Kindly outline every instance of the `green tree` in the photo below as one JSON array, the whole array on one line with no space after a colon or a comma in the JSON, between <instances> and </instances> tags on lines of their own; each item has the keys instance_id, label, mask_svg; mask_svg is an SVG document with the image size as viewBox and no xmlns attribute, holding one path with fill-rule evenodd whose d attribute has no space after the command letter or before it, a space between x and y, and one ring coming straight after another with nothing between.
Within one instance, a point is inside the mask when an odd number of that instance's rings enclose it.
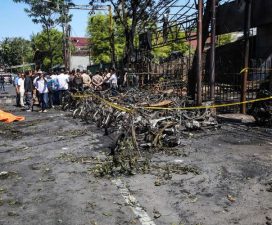
<instances>
[{"instance_id":1,"label":"green tree","mask_svg":"<svg viewBox=\"0 0 272 225\"><path fill-rule=\"evenodd\" d=\"M42 52L46 53L46 55L43 61L44 69L48 70L48 69L52 68L52 65L63 64L62 45L62 32L61 32L56 29L50 29L49 31L50 41L50 45L48 42L48 38L47 40L48 35L47 31L43 31L31 37L32 44L35 46L35 49L39 49Z\"/></svg>"},{"instance_id":2,"label":"green tree","mask_svg":"<svg viewBox=\"0 0 272 225\"><path fill-rule=\"evenodd\" d=\"M87 30L90 40L90 46L92 53L92 59L95 64L103 62L101 63L107 63L111 62L111 54L110 39L109 24L110 26L109 16L105 15L99 14L98 15L90 16L88 22ZM118 59L120 59L123 55L125 43L125 40L123 28L120 24L116 23L114 25L114 34L115 38L114 42L115 48L115 53Z\"/></svg>"},{"instance_id":3,"label":"green tree","mask_svg":"<svg viewBox=\"0 0 272 225\"><path fill-rule=\"evenodd\" d=\"M43 29L43 32L45 32L46 36L45 35L48 48L49 59L50 61L50 67L52 67L54 59L52 58L56 57L53 55L54 49L54 41L51 37L50 34L52 29L56 27L57 25L61 25L64 31L64 23L67 22L71 21L71 15L69 15L67 5L66 3L70 2L70 0L46 0L48 1L40 0L13 0L14 2L27 4L30 8L25 8L25 12L27 13L29 17L31 17L33 22L37 24L41 24Z\"/></svg>"},{"instance_id":4,"label":"green tree","mask_svg":"<svg viewBox=\"0 0 272 225\"><path fill-rule=\"evenodd\" d=\"M26 63L31 63L33 60L33 50L31 46L31 42L22 38L16 38L18 37L14 38L6 38L1 42L0 43L0 62L2 65L6 65L10 66L19 65Z\"/></svg>"},{"instance_id":5,"label":"green tree","mask_svg":"<svg viewBox=\"0 0 272 225\"><path fill-rule=\"evenodd\" d=\"M180 52L185 55L186 55L189 49L189 45L186 41L184 32L179 30L177 26L173 26L169 32L167 36L168 36L167 39L169 42L167 45L153 49L152 54L154 55L155 59L166 58L169 56L170 56L171 52ZM159 42L163 43L163 37L160 37L161 41L160 39Z\"/></svg>"},{"instance_id":6,"label":"green tree","mask_svg":"<svg viewBox=\"0 0 272 225\"><path fill-rule=\"evenodd\" d=\"M88 21L88 25L87 30L88 33L90 38L92 57L93 60L96 64L101 62L108 63L111 61L110 52L109 31L109 19L107 16L103 15L94 15L96 16L91 16Z\"/></svg>"},{"instance_id":7,"label":"green tree","mask_svg":"<svg viewBox=\"0 0 272 225\"><path fill-rule=\"evenodd\" d=\"M113 7L115 12L116 20L123 26L125 38L125 56L128 61L128 65L131 61L131 57L135 51L135 37L137 37L137 27L141 24L145 23L150 20L155 18L164 7L175 0L144 0L146 1L132 0L91 0L90 4L93 4L97 2L110 2Z\"/></svg>"},{"instance_id":8,"label":"green tree","mask_svg":"<svg viewBox=\"0 0 272 225\"><path fill-rule=\"evenodd\" d=\"M226 34L218 35L217 38L218 42L217 40L217 46L225 45L226 44L231 43L233 39L232 34L228 33L230 34Z\"/></svg>"},{"instance_id":9,"label":"green tree","mask_svg":"<svg viewBox=\"0 0 272 225\"><path fill-rule=\"evenodd\" d=\"M171 42L170 46L171 48L171 52L174 51L178 51L184 54L189 50L189 45L186 41L186 37L185 32L178 29L178 26L174 26L170 31L169 35L169 39Z\"/></svg>"}]
</instances>

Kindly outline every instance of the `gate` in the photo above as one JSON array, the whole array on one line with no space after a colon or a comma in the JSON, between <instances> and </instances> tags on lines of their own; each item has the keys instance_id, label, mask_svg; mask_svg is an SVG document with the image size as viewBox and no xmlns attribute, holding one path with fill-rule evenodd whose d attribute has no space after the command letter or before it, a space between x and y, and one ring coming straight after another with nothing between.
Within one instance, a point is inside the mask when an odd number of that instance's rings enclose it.
<instances>
[{"instance_id":1,"label":"gate","mask_svg":"<svg viewBox=\"0 0 272 225\"><path fill-rule=\"evenodd\" d=\"M216 74L215 81L215 104L233 103L240 102L241 100L242 86L242 82L244 74L244 69L239 72L235 73L224 73ZM268 82L271 82L272 76L271 64L271 60L266 61L251 59L251 68L248 69L247 93L247 100L251 100L256 99L257 93L260 90L261 86ZM210 101L210 88L209 83L208 74L204 74L203 85L202 93L203 101ZM218 111L224 113L237 113L241 110L239 104L234 106L226 107L222 108L218 108ZM251 108L251 104L247 104L247 109Z\"/></svg>"}]
</instances>

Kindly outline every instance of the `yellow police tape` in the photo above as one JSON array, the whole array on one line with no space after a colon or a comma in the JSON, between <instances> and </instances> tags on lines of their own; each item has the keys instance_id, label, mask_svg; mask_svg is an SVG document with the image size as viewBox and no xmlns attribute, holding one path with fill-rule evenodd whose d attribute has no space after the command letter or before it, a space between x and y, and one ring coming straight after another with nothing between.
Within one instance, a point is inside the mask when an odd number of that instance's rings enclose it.
<instances>
[{"instance_id":1,"label":"yellow police tape","mask_svg":"<svg viewBox=\"0 0 272 225\"><path fill-rule=\"evenodd\" d=\"M269 100L272 99L272 96L269 96L271 97L257 99L253 100L251 100L240 102L231 103L215 105L203 106L185 107L176 107L172 108L160 107L138 107L141 108L156 110L185 110L202 109L210 109L214 108L227 107L232 106L245 104L252 103L256 102Z\"/></svg>"},{"instance_id":2,"label":"yellow police tape","mask_svg":"<svg viewBox=\"0 0 272 225\"><path fill-rule=\"evenodd\" d=\"M248 72L250 70L265 71L272 71L272 69L268 69L256 68L244 68L240 71L240 75L241 74L245 72Z\"/></svg>"},{"instance_id":3,"label":"yellow police tape","mask_svg":"<svg viewBox=\"0 0 272 225\"><path fill-rule=\"evenodd\" d=\"M204 109L209 109L216 108L227 107L232 106L245 104L263 101L270 100L272 100L272 96L264 98L262 98L251 100L240 102L231 103L215 105L203 106L183 107L175 107L171 108L165 107L156 107L146 106L140 107L128 108L106 100L103 98L94 94L90 93L89 95L74 95L73 97L77 98L81 98L94 97L100 100L106 104L118 110L123 111L128 113L132 113L133 112L137 109L141 109L158 110L170 110L168 111L175 110L185 110Z\"/></svg>"},{"instance_id":4,"label":"yellow police tape","mask_svg":"<svg viewBox=\"0 0 272 225\"><path fill-rule=\"evenodd\" d=\"M84 98L93 97L98 99L108 105L118 110L123 111L128 113L132 113L133 111L133 109L130 109L125 107L112 102L108 101L105 99L92 93L90 93L86 95L72 95L72 97L77 98Z\"/></svg>"}]
</instances>

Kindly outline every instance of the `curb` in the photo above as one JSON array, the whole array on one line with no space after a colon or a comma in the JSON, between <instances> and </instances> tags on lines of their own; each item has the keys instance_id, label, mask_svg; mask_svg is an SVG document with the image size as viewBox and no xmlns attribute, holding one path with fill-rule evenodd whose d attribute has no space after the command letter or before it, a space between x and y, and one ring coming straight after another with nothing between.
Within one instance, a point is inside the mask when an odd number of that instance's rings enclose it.
<instances>
[{"instance_id":1,"label":"curb","mask_svg":"<svg viewBox=\"0 0 272 225\"><path fill-rule=\"evenodd\" d=\"M217 118L221 120L222 121L230 122L241 123L254 123L255 121L254 117L253 116L241 114L237 113L238 114L221 114L217 115Z\"/></svg>"}]
</instances>

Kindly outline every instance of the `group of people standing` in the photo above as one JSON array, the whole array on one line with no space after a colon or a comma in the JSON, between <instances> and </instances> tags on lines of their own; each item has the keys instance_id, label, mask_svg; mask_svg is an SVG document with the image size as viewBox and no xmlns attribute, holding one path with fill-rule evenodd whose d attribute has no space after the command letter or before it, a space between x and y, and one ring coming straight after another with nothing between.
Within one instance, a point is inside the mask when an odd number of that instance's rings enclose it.
<instances>
[{"instance_id":1,"label":"group of people standing","mask_svg":"<svg viewBox=\"0 0 272 225\"><path fill-rule=\"evenodd\" d=\"M15 78L14 82L16 93L16 104L17 106L22 107L27 111L33 111L33 107L36 102L38 102L38 103L41 108L40 112L45 112L48 107L49 91L49 83L47 79L45 78L45 74L41 71L34 73L32 71L28 71L20 74Z\"/></svg>"},{"instance_id":2,"label":"group of people standing","mask_svg":"<svg viewBox=\"0 0 272 225\"><path fill-rule=\"evenodd\" d=\"M117 78L115 70L111 69L110 71L106 70L103 73L98 71L95 75L89 74L85 71L78 70L69 72L65 72L63 69L59 72L51 73L45 73L39 70L38 72L29 71L20 74L15 78L14 83L15 88L16 92L16 104L18 107L22 107L27 111L33 111L33 106L37 103L40 108L40 112L47 112L47 108L54 108L54 106L62 104L62 98L65 93L70 90L77 91L83 91L90 88L94 90L101 90L106 87L111 87L113 94L116 93L117 86Z\"/></svg>"},{"instance_id":3,"label":"group of people standing","mask_svg":"<svg viewBox=\"0 0 272 225\"><path fill-rule=\"evenodd\" d=\"M103 72L97 72L94 74L87 74L85 70L81 74L79 70L70 72L70 79L69 86L72 90L73 88L79 91L82 91L90 88L94 90L102 90L107 88L116 89L117 89L118 85L118 81L116 73L117 72L113 69L107 70L107 69Z\"/></svg>"}]
</instances>

